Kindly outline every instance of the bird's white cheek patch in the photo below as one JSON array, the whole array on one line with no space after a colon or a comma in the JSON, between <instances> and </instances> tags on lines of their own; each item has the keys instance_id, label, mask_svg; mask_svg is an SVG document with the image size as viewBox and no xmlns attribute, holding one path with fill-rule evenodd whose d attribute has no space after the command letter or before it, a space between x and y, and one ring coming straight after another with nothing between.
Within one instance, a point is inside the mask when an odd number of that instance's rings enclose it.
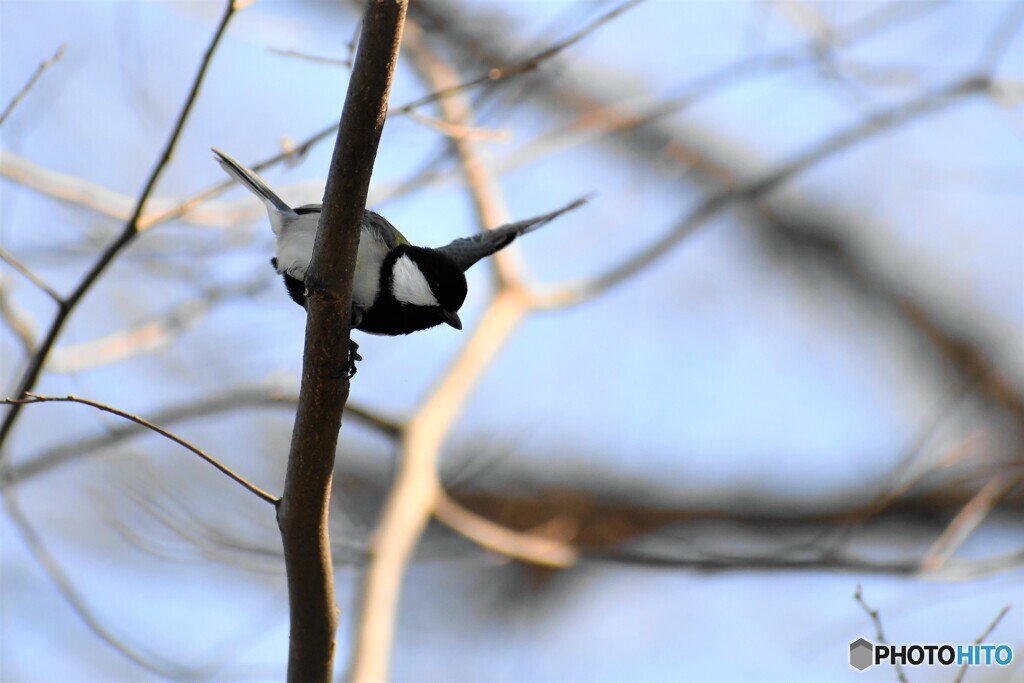
<instances>
[{"instance_id":1,"label":"bird's white cheek patch","mask_svg":"<svg viewBox=\"0 0 1024 683\"><path fill-rule=\"evenodd\" d=\"M439 304L423 274L415 263L407 256L403 255L396 260L393 269L392 295L400 302L420 306L438 306Z\"/></svg>"}]
</instances>

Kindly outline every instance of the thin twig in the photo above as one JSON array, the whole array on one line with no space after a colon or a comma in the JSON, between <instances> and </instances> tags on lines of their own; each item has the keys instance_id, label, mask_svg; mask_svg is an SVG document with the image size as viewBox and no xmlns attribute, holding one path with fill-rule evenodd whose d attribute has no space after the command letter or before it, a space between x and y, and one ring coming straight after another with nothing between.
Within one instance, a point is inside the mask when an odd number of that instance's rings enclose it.
<instances>
[{"instance_id":1,"label":"thin twig","mask_svg":"<svg viewBox=\"0 0 1024 683\"><path fill-rule=\"evenodd\" d=\"M485 74L471 80L440 89L397 108L390 115L401 115L420 107L452 96L485 84L503 80L510 77L534 71L543 63L551 59L586 37L602 26L640 3L643 0L630 0L599 17L568 37L524 59L503 66L492 68Z\"/></svg>"},{"instance_id":2,"label":"thin twig","mask_svg":"<svg viewBox=\"0 0 1024 683\"><path fill-rule=\"evenodd\" d=\"M218 28L195 81L193 88L162 157L154 170L141 195L134 215L118 239L102 254L93 268L66 300L50 294L58 304L59 308L43 341L36 351L22 377L17 397L24 399L35 383L50 351L55 343L70 313L110 262L130 241L136 230L135 225L162 169L167 163L197 93L211 56L234 10L233 1L229 1L223 18ZM0 486L8 516L33 555L72 608L93 632L125 656L145 668L167 677L204 677L199 673L187 670L131 647L116 637L96 618L18 506L14 488L6 485L6 476L0 476ZM15 423L23 403L12 404L0 428L0 459L3 454L2 447ZM32 86L49 64L44 62L29 83L8 107L0 118L1 124L20 99ZM63 52L61 47L50 62L57 60ZM0 469L7 464L0 460Z\"/></svg>"},{"instance_id":3,"label":"thin twig","mask_svg":"<svg viewBox=\"0 0 1024 683\"><path fill-rule=\"evenodd\" d=\"M567 567L577 560L575 550L563 544L513 531L476 515L448 498L439 484L435 483L436 496L433 513L449 527L485 547L517 559L547 566ZM461 135L455 138L463 175L477 210L480 228L494 227L507 221L507 210L503 191L497 178L490 170L473 137ZM421 28L412 23L405 33L405 44L418 68L428 80L433 91L442 91L458 81L456 72L433 52L423 40ZM467 97L457 95L440 101L443 125L456 129L467 129L474 115ZM497 272L505 274L497 280L500 287L503 283L516 284L518 277L508 261L511 249L496 254ZM579 206L578 201L564 210ZM409 451L403 451L404 458Z\"/></svg>"},{"instance_id":4,"label":"thin twig","mask_svg":"<svg viewBox=\"0 0 1024 683\"><path fill-rule=\"evenodd\" d=\"M8 405L24 405L54 402L68 402L86 405L128 420L154 432L180 445L198 456L243 487L266 502L276 505L279 499L264 491L239 475L202 450L180 437L138 416L99 402L70 395L60 397L39 395L31 393L26 393L25 398L19 399L6 398L0 401L0 403Z\"/></svg>"},{"instance_id":5,"label":"thin twig","mask_svg":"<svg viewBox=\"0 0 1024 683\"><path fill-rule=\"evenodd\" d=\"M60 306L63 302L62 297L47 283L19 260L12 254L2 247L0 247L0 260L4 261L47 295Z\"/></svg>"},{"instance_id":6,"label":"thin twig","mask_svg":"<svg viewBox=\"0 0 1024 683\"><path fill-rule=\"evenodd\" d=\"M691 211L668 233L601 274L580 282L552 286L536 296L534 305L544 308L560 308L586 301L628 280L670 252L672 247L701 227L706 221L737 203L760 199L798 174L852 146L899 126L944 109L968 96L981 94L989 91L990 81L986 77L976 76L959 80L926 95L901 105L884 110L814 145L763 175L732 188L726 188L710 196Z\"/></svg>"},{"instance_id":7,"label":"thin twig","mask_svg":"<svg viewBox=\"0 0 1024 683\"><path fill-rule=\"evenodd\" d=\"M635 130L628 136L618 136L623 150L648 162L653 158L679 158L687 167L696 170L698 180L716 189L735 184L736 171L699 152L668 123L656 122ZM422 0L413 9L434 18L435 31L449 36L448 46L474 63L499 60L509 46L497 32L479 28L490 24L476 20L474 16L459 17L453 4ZM917 19L942 6L950 6L949 2L891 3L843 27L833 42L847 46L912 19ZM604 98L582 79L569 73L559 73L557 78L541 73L526 94L545 102L553 101L584 114L596 107L605 106ZM1006 392L1010 384L997 373L993 373L981 384L985 394L1002 404L1013 392ZM1009 81L989 83L988 96L1005 104L1018 99L1017 84ZM800 63L815 59L815 46L813 41L786 55L789 49L765 57L771 61L773 55L792 62L796 56ZM820 216L811 216L805 208L793 206L789 201L787 212L790 220L820 224ZM783 226L763 204L754 204L756 214L768 219L769 225L777 230ZM940 350L959 336L926 319L944 338ZM707 88L699 85L699 80L686 86L683 90L707 94ZM722 77L723 73L711 73L707 85L712 86ZM890 296L896 305L910 304L904 297ZM977 345L968 344L966 348L973 355L977 353ZM761 56L757 55L750 65L753 72ZM736 63L737 70L744 71L743 64ZM669 170L679 172L674 164ZM544 304L556 303L549 299Z\"/></svg>"},{"instance_id":8,"label":"thin twig","mask_svg":"<svg viewBox=\"0 0 1024 683\"><path fill-rule=\"evenodd\" d=\"M626 552L616 551L587 551L582 555L589 563L597 560L637 566L695 570L709 572L777 572L782 571L805 572L837 571L864 574L916 577L920 575L918 560L873 560L853 555L830 553L822 556L806 558L779 557L773 554L759 554L746 556L706 557L679 557L633 550ZM963 582L1018 570L1024 566L1024 551L981 559L951 562L936 574L929 574L929 579Z\"/></svg>"},{"instance_id":9,"label":"thin twig","mask_svg":"<svg viewBox=\"0 0 1024 683\"><path fill-rule=\"evenodd\" d=\"M974 642L975 647L981 645L995 629L1011 608L1011 604L1006 604L984 631ZM961 666L957 673L956 677L953 679L953 683L962 683L969 666L969 661L965 661Z\"/></svg>"},{"instance_id":10,"label":"thin twig","mask_svg":"<svg viewBox=\"0 0 1024 683\"><path fill-rule=\"evenodd\" d=\"M160 176L170 161L179 138L195 102L213 56L235 10L235 0L227 0L224 12L204 55L190 90L163 150L145 184L130 218L117 238L101 254L70 295L61 304L36 352L22 376L15 396L22 399L34 388L49 355L71 314L110 264L132 241L139 232L139 222L148 201ZM0 461L4 455L3 447L18 418L23 404L13 404L0 425Z\"/></svg>"},{"instance_id":11,"label":"thin twig","mask_svg":"<svg viewBox=\"0 0 1024 683\"><path fill-rule=\"evenodd\" d=\"M490 170L484 160L478 145L474 141L464 138L455 138L454 144L459 156L461 172L475 207L478 218L478 229L483 230L496 227L509 221L508 205L498 179ZM435 54L423 40L422 32L418 26L409 32L406 39L410 52L415 58L414 63L427 79L434 91L443 92L452 88L458 83L458 74ZM443 120L447 125L463 127L471 124L474 115L469 100L460 94L439 101ZM496 282L499 286L504 282L512 282L515 276L511 254L514 250L503 250L494 255Z\"/></svg>"},{"instance_id":12,"label":"thin twig","mask_svg":"<svg viewBox=\"0 0 1024 683\"><path fill-rule=\"evenodd\" d=\"M196 419L200 419L226 412L257 407L278 407L294 411L298 403L298 396L273 387L256 386L231 389L206 398L194 399L156 411L150 417L149 421L167 428L176 423ZM20 483L44 474L67 463L107 451L116 444L144 433L147 429L139 424L128 423L105 431L90 438L73 440L50 448L31 459L12 466L7 475L12 481ZM402 425L363 407L348 402L345 407L346 416L390 439L396 439L400 434Z\"/></svg>"},{"instance_id":13,"label":"thin twig","mask_svg":"<svg viewBox=\"0 0 1024 683\"><path fill-rule=\"evenodd\" d=\"M194 559L199 556L218 562L229 562L248 570L281 575L283 567L279 543L271 535L266 544L247 543L215 526L194 511L189 503L180 500L174 491L171 496L163 492L167 484L156 474L137 485L115 483L124 498L137 508L129 511L115 510L111 496L97 496L96 504L102 515L119 534L141 550L174 561ZM146 530L139 530L141 520L147 515L182 542L175 545ZM131 470L132 475L139 476L139 470Z\"/></svg>"},{"instance_id":14,"label":"thin twig","mask_svg":"<svg viewBox=\"0 0 1024 683\"><path fill-rule=\"evenodd\" d=\"M50 58L42 61L28 81L23 87L12 99L8 104L0 116L0 125L1 127L14 109L36 84L46 70L63 57L66 45L62 44Z\"/></svg>"},{"instance_id":15,"label":"thin twig","mask_svg":"<svg viewBox=\"0 0 1024 683\"><path fill-rule=\"evenodd\" d=\"M994 477L980 490L972 498L959 512L927 551L921 561L922 571L933 571L942 567L957 550L981 524L999 502L1024 480L1024 475L1019 473L1005 472Z\"/></svg>"},{"instance_id":16,"label":"thin twig","mask_svg":"<svg viewBox=\"0 0 1024 683\"><path fill-rule=\"evenodd\" d=\"M108 188L91 180L45 167L10 151L0 149L0 176L31 190L60 201L85 208L123 223L130 217L137 198ZM210 201L190 208L187 212L176 217L182 222L197 226L231 227L243 219L266 215L261 204L250 197L214 202ZM147 209L138 222L139 230L143 231L160 223L156 219L181 208L183 202L192 201L193 197L153 196L147 204ZM322 183L311 182L278 188L286 192L297 191L310 196L314 187L316 192L322 192Z\"/></svg>"},{"instance_id":17,"label":"thin twig","mask_svg":"<svg viewBox=\"0 0 1024 683\"><path fill-rule=\"evenodd\" d=\"M873 609L867 604L862 595L862 586L858 583L856 591L853 597L868 615L874 624L876 629L876 637L879 643L889 646L889 644L884 634L881 620L879 614L879 610ZM908 683L905 673L901 664L897 661L894 666L898 680L902 683Z\"/></svg>"},{"instance_id":18,"label":"thin twig","mask_svg":"<svg viewBox=\"0 0 1024 683\"><path fill-rule=\"evenodd\" d=\"M925 445L945 422L956 406L965 399L977 383L979 377L975 376L962 382L945 396L917 432L909 446L897 456L895 465L878 485L878 492L871 500L846 514L845 527L835 540L843 540L859 525L874 517L896 501L931 473L947 468L965 459L971 451L962 444L950 450L947 456L931 467L925 468L913 476L908 475L922 458Z\"/></svg>"},{"instance_id":19,"label":"thin twig","mask_svg":"<svg viewBox=\"0 0 1024 683\"><path fill-rule=\"evenodd\" d=\"M728 76L763 70L767 64L776 67L796 66L816 57L816 43L812 41L800 47L745 59L707 74L681 88L687 92L711 93L711 86L719 87L730 82ZM888 6L842 28L834 41L846 47L923 14L938 6L948 4L948 0L933 0L927 2ZM234 181L224 180L181 201L172 206L148 213L139 220L140 231L186 216L204 202L231 188ZM7 172L7 177L67 201L81 203L111 215L109 210L96 204L102 199L92 196L99 192L110 192L91 185L86 193L78 192L72 196L58 195L41 186L34 176L26 176L22 167L27 167L30 162L13 158L10 152L0 150L0 156L6 156L10 162L18 161L18 176ZM614 118L615 124L608 128L609 132L626 130L667 115L694 101L696 96L690 93L668 103L659 103L648 112L635 115L619 115ZM255 171L262 171L275 165L300 158L312 147L337 132L337 124L333 123L276 155L250 165ZM558 53L540 59L536 54L516 63L496 81L477 79L461 84L460 90L467 91L484 84L495 83L528 71L518 66L532 63L537 67ZM446 93L435 94L391 109L388 116L402 116L425 104L448 97ZM193 221L202 223L209 219L196 215ZM506 163L501 170L509 170ZM591 24L589 31L598 26ZM50 171L55 178L60 175Z\"/></svg>"},{"instance_id":20,"label":"thin twig","mask_svg":"<svg viewBox=\"0 0 1024 683\"><path fill-rule=\"evenodd\" d=\"M21 509L17 499L16 487L4 484L4 477L0 476L0 492L8 518L17 530L29 551L53 583L65 601L84 623L89 630L125 657L145 669L172 680L207 680L210 673L186 668L138 646L130 645L103 623L86 601ZM0 473L7 464L0 463Z\"/></svg>"},{"instance_id":21,"label":"thin twig","mask_svg":"<svg viewBox=\"0 0 1024 683\"><path fill-rule=\"evenodd\" d=\"M507 66L493 70L485 76L462 83L443 92L435 92L400 106L389 109L388 118L404 116L425 105L483 85L496 83L535 70L545 62L560 53L550 48ZM217 183L193 194L171 207L147 213L137 220L137 229L141 232L182 217L204 202L225 192L234 186L234 181L229 179ZM335 134L338 129L338 123L331 123L286 150L248 165L254 170L260 172L284 162L303 157L311 148ZM580 40L612 17L605 15L589 25L563 43L562 51ZM60 197L67 200L85 204L94 208L101 198L93 196L100 188L90 187L86 196ZM609 13L617 15L640 0L634 1ZM37 182L32 187L45 191ZM11 154L0 150L5 155ZM21 178L14 178L22 183Z\"/></svg>"},{"instance_id":22,"label":"thin twig","mask_svg":"<svg viewBox=\"0 0 1024 683\"><path fill-rule=\"evenodd\" d=\"M414 110L407 115L411 120L429 127L446 136L456 140L464 140L506 142L511 139L511 133L506 130L494 130L464 125L455 124L423 114Z\"/></svg>"},{"instance_id":23,"label":"thin twig","mask_svg":"<svg viewBox=\"0 0 1024 683\"><path fill-rule=\"evenodd\" d=\"M49 371L55 373L77 372L120 362L167 347L178 337L199 323L210 309L231 299L253 295L267 288L272 281L262 274L243 282L207 287L199 295L180 302L167 311L124 329L118 330L99 338L71 345L57 347L53 350L48 367Z\"/></svg>"},{"instance_id":24,"label":"thin twig","mask_svg":"<svg viewBox=\"0 0 1024 683\"><path fill-rule=\"evenodd\" d=\"M27 356L31 357L35 352L35 334L32 326L12 301L8 288L0 285L0 317L11 330L18 339Z\"/></svg>"},{"instance_id":25,"label":"thin twig","mask_svg":"<svg viewBox=\"0 0 1024 683\"><path fill-rule=\"evenodd\" d=\"M636 115L617 116L617 127L623 131L682 110L701 98L727 87L746 77L813 63L821 58L821 43L813 39L797 46L784 48L764 54L758 53L714 69L686 82L675 89L678 95L669 100L651 105L650 111ZM435 32L445 32L449 47L465 54L464 62L473 63L499 61L510 47L497 32L478 28L491 25L475 16L454 17L455 4L422 0L413 7L414 12L430 18ZM832 35L832 43L848 47L906 22L923 16L938 7L950 4L950 0L931 0L926 2L888 4L851 22ZM581 109L584 115L596 109L618 108L619 104L606 106L583 88L566 79L566 73L559 73L557 78L548 77L539 80L537 89L529 89L528 94L547 103L553 101L565 104L571 109ZM661 144L626 145L632 154L644 155L648 162L651 158L650 153L653 149L659 157L682 146L677 142L667 149Z\"/></svg>"},{"instance_id":26,"label":"thin twig","mask_svg":"<svg viewBox=\"0 0 1024 683\"><path fill-rule=\"evenodd\" d=\"M315 63L351 68L352 62L348 60L312 55L294 50L288 49L270 48L270 52L282 56L299 59Z\"/></svg>"}]
</instances>

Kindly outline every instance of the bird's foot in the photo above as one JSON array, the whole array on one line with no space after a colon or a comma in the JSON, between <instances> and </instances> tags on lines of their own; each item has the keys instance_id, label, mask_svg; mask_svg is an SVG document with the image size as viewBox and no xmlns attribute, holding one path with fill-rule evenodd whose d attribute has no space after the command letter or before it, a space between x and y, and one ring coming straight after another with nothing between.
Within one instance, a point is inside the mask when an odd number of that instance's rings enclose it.
<instances>
[{"instance_id":1,"label":"bird's foot","mask_svg":"<svg viewBox=\"0 0 1024 683\"><path fill-rule=\"evenodd\" d=\"M339 379L344 378L349 380L356 374L357 370L356 362L364 360L358 352L359 345L354 340L350 340L349 345L348 358L346 363L337 373L330 376L331 379Z\"/></svg>"},{"instance_id":2,"label":"bird's foot","mask_svg":"<svg viewBox=\"0 0 1024 683\"><path fill-rule=\"evenodd\" d=\"M363 360L362 356L358 353L359 345L354 340L350 340L349 347L349 353L348 364L351 370L350 377L355 374L356 370L355 363Z\"/></svg>"}]
</instances>

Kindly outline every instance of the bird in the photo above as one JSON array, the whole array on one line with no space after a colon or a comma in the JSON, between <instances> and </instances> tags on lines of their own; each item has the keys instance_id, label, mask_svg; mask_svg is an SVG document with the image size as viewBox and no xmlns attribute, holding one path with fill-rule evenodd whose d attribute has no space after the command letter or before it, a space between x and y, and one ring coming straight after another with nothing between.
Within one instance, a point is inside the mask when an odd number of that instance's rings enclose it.
<instances>
[{"instance_id":1,"label":"bird","mask_svg":"<svg viewBox=\"0 0 1024 683\"><path fill-rule=\"evenodd\" d=\"M445 246L434 248L415 246L386 219L374 211L364 210L354 276L350 319L352 328L371 334L392 336L405 335L444 324L460 330L463 325L458 313L466 298L468 290L464 273L479 261L503 249L519 237L533 231L586 202L588 198L582 197L555 211L455 240ZM277 195L258 174L214 147L213 154L225 172L258 197L265 205L276 241L275 254L270 263L282 277L289 296L300 306L305 306L306 296L305 276L310 263L322 208L322 204L310 204L292 208Z\"/></svg>"}]
</instances>

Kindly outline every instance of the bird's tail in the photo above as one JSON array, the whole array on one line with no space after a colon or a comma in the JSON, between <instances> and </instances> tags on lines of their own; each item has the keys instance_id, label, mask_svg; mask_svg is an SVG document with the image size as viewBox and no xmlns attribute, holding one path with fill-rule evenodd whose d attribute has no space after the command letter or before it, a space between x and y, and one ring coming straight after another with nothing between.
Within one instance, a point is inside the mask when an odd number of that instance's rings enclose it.
<instances>
[{"instance_id":1,"label":"bird's tail","mask_svg":"<svg viewBox=\"0 0 1024 683\"><path fill-rule=\"evenodd\" d=\"M274 220L276 214L294 214L294 210L275 193L269 187L256 173L231 157L215 148L211 149L219 163L224 170L262 200L267 207L275 233L279 231L278 221Z\"/></svg>"}]
</instances>

